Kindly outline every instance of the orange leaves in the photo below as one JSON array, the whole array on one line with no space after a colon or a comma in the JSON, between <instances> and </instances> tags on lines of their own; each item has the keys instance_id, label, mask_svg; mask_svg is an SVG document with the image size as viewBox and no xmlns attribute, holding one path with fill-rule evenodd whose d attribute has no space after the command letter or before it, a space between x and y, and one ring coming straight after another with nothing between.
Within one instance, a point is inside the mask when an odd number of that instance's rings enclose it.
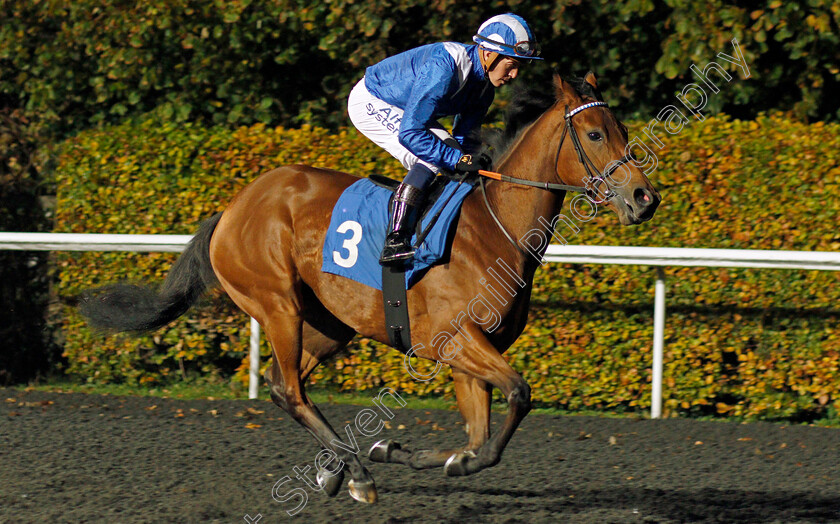
<instances>
[{"instance_id":1,"label":"orange leaves","mask_svg":"<svg viewBox=\"0 0 840 524\"><path fill-rule=\"evenodd\" d=\"M834 392L840 390L840 332L837 328L838 276L829 272L779 271L740 269L668 268L664 390L666 412L776 419L840 408ZM771 114L749 122L714 116L671 139L651 180L663 193L664 203L651 223L622 229L611 212L602 213L574 239L579 244L768 249L832 250L840 243L836 228L840 200L824 196L840 192L840 125L819 123L809 126ZM81 134L64 144L56 171L59 185L56 232L191 234L201 219L224 208L233 195L257 175L280 165L304 162L364 175L375 173L401 178L404 172L399 163L352 129L333 134L321 128L242 127L234 131L144 121ZM645 267L554 264L537 271L529 326L505 356L530 384L534 401L572 409L649 409L654 272ZM63 326L69 373L95 381L149 384L187 379L247 381L248 319L222 294L210 293L205 304L152 338L105 337L89 331L72 310L66 309ZM343 357L314 371L310 380L360 391L388 384L410 395L453 395L448 371L429 383L415 381L404 371L402 354L362 338ZM175 258L173 254L57 253L61 294L67 298L88 287L123 280L161 282ZM270 348L263 338L261 372L267 367Z\"/></svg>"}]
</instances>

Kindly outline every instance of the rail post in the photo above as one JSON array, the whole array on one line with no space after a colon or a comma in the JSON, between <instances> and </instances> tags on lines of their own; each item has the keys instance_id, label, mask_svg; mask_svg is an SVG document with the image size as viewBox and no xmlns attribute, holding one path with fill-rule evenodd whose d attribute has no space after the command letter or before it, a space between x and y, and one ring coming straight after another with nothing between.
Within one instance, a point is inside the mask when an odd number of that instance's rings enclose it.
<instances>
[{"instance_id":1,"label":"rail post","mask_svg":"<svg viewBox=\"0 0 840 524\"><path fill-rule=\"evenodd\" d=\"M652 373L651 419L657 419L661 418L662 408L662 387L663 365L664 334L665 316L665 295L666 291L664 270L662 266L658 266L655 287L654 322L653 356Z\"/></svg>"},{"instance_id":2,"label":"rail post","mask_svg":"<svg viewBox=\"0 0 840 524\"><path fill-rule=\"evenodd\" d=\"M251 316L250 323L250 342L249 361L250 365L249 372L249 399L256 399L258 396L260 357L259 349L260 347L260 324Z\"/></svg>"}]
</instances>

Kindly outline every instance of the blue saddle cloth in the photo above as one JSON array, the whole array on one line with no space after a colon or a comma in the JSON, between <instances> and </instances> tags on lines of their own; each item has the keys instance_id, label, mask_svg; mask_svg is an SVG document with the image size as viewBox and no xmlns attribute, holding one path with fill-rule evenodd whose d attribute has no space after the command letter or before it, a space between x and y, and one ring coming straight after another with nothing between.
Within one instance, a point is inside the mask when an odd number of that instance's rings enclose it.
<instances>
[{"instance_id":1,"label":"blue saddle cloth","mask_svg":"<svg viewBox=\"0 0 840 524\"><path fill-rule=\"evenodd\" d=\"M387 232L388 220L388 204L393 192L377 185L365 178L356 182L344 191L334 207L328 232L324 243L322 271L343 276L377 289L382 290L382 266L378 263ZM461 184L451 180L446 182L434 203L420 220L420 231L424 230L429 220L443 207L441 214L421 246L417 248L414 258L405 264L407 289L420 280L427 270L447 253L451 227L457 218L462 202L475 186L467 180ZM417 235L416 230L412 238L412 244L416 243Z\"/></svg>"}]
</instances>

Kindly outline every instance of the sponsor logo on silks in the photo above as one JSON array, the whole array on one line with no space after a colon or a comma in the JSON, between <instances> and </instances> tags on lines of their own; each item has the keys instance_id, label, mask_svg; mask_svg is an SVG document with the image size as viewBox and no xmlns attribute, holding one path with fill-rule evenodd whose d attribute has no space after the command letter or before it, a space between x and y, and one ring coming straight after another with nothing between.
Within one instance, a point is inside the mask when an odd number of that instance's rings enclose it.
<instances>
[{"instance_id":1,"label":"sponsor logo on silks","mask_svg":"<svg viewBox=\"0 0 840 524\"><path fill-rule=\"evenodd\" d=\"M368 103L366 106L366 110L369 115L374 117L378 121L388 130L393 133L399 131L399 126L403 113L391 107L386 107L379 109L375 108L372 104Z\"/></svg>"}]
</instances>

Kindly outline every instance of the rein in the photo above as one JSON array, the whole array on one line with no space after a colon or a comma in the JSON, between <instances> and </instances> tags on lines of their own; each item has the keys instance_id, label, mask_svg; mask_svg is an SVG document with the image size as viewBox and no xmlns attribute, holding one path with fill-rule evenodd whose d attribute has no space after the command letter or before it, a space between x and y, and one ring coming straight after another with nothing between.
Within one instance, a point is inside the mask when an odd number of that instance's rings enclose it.
<instances>
[{"instance_id":1,"label":"rein","mask_svg":"<svg viewBox=\"0 0 840 524\"><path fill-rule=\"evenodd\" d=\"M516 242L505 228L492 208L486 194L485 183L485 178L517 185L536 188L552 192L564 192L571 191L588 195L593 204L601 204L606 202L615 195L607 181L615 170L633 158L627 154L612 165L606 175L600 175L598 169L583 149L571 118L576 114L588 108L601 106L609 107L606 102L597 101L582 105L570 111L567 104L565 108L565 123L555 159L555 170L567 132L571 137L579 162L583 165L588 177L585 181L583 186L578 186L545 182L540 182L514 177L491 171L479 170L481 191L485 205L493 219L506 237L521 254L528 255ZM597 199L597 188L602 182L608 190L603 199Z\"/></svg>"},{"instance_id":2,"label":"rein","mask_svg":"<svg viewBox=\"0 0 840 524\"><path fill-rule=\"evenodd\" d=\"M484 177L499 181L511 183L518 185L533 187L553 192L556 191L570 191L584 193L588 192L587 188L580 186L576 186L534 181L520 178L513 177L490 171L480 170L477 172Z\"/></svg>"}]
</instances>

